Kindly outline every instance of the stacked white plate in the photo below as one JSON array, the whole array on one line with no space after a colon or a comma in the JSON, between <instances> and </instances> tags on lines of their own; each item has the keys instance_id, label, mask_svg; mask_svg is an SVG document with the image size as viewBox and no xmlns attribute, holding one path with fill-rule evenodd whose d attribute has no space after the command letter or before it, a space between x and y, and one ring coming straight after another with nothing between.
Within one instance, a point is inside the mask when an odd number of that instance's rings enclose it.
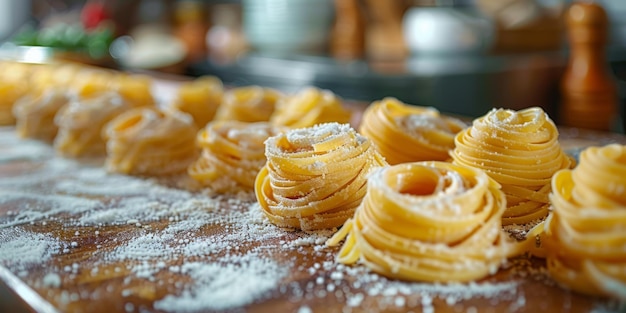
<instances>
[{"instance_id":1,"label":"stacked white plate","mask_svg":"<svg viewBox=\"0 0 626 313\"><path fill-rule=\"evenodd\" d=\"M334 8L332 0L243 0L243 22L245 35L251 46L260 52L283 54L298 53L316 53L323 52L327 46L334 17Z\"/></svg>"}]
</instances>

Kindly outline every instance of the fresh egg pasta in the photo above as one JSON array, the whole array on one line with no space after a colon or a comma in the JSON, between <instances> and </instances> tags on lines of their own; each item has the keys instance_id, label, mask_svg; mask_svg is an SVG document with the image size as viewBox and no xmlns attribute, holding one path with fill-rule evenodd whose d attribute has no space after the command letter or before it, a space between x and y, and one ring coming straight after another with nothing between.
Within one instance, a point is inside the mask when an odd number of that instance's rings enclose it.
<instances>
[{"instance_id":1,"label":"fresh egg pasta","mask_svg":"<svg viewBox=\"0 0 626 313\"><path fill-rule=\"evenodd\" d=\"M104 132L107 142L107 153L106 166L109 171L127 174L142 175L169 175L183 172L197 156L197 150L195 144L197 129L191 117L187 114L176 111L165 111L150 107L133 108L117 117L108 124Z\"/></svg>"},{"instance_id":2,"label":"fresh egg pasta","mask_svg":"<svg viewBox=\"0 0 626 313\"><path fill-rule=\"evenodd\" d=\"M279 127L275 127L265 122L248 123L235 121L215 121L210 123L198 133L197 142L202 149L201 155L188 169L189 175L204 186L218 193L235 193L241 191L248 192L254 190L254 182L257 174L266 162L264 141L268 138L279 134L283 129Z\"/></svg>"},{"instance_id":3,"label":"fresh egg pasta","mask_svg":"<svg viewBox=\"0 0 626 313\"><path fill-rule=\"evenodd\" d=\"M57 89L49 89L38 96L27 95L23 97L15 103L13 110L14 115L16 119L16 130L19 137L26 138L31 138L49 142L53 141L58 131L58 126L54 123L54 119L57 113L66 105L70 102L70 97L66 91Z\"/></svg>"},{"instance_id":4,"label":"fresh egg pasta","mask_svg":"<svg viewBox=\"0 0 626 313\"><path fill-rule=\"evenodd\" d=\"M70 157L95 156L104 156L106 153L106 143L102 136L102 132L106 124L114 118L132 107L120 96L116 93L112 92L98 94L86 99L82 98L74 99L67 104L55 115L54 121L59 130L54 141L54 147L59 154Z\"/></svg>"},{"instance_id":5,"label":"fresh egg pasta","mask_svg":"<svg viewBox=\"0 0 626 313\"><path fill-rule=\"evenodd\" d=\"M503 215L503 224L525 224L545 217L548 213L549 204L550 180L556 171L572 167L573 160L562 151L558 141L558 131L555 125L541 108L534 107L518 111L499 109L494 109L486 115L475 120L471 127L458 133L455 139L455 148L451 153L454 163L481 169L501 185L507 199L507 209Z\"/></svg>"},{"instance_id":6,"label":"fresh egg pasta","mask_svg":"<svg viewBox=\"0 0 626 313\"><path fill-rule=\"evenodd\" d=\"M408 162L425 161L445 161L451 158L449 153L454 147L454 136L467 126L461 121L454 118L441 115L436 109L405 104L394 98L387 98L373 103L365 110L359 129L360 133L369 138L375 143L378 150L391 165Z\"/></svg>"},{"instance_id":7,"label":"fresh egg pasta","mask_svg":"<svg viewBox=\"0 0 626 313\"><path fill-rule=\"evenodd\" d=\"M222 101L224 90L222 82L219 78L211 76L204 76L190 82L183 83L178 90L177 96L173 103L173 107L178 110L189 114L193 117L194 121L198 128L202 128L209 122L213 120L218 109Z\"/></svg>"},{"instance_id":8,"label":"fresh egg pasta","mask_svg":"<svg viewBox=\"0 0 626 313\"><path fill-rule=\"evenodd\" d=\"M278 226L310 230L340 226L352 215L365 194L368 175L374 168L387 165L385 161L374 148L369 140L359 134L347 124L325 123L308 128L296 129L269 138L266 142L266 151L267 163L256 176L255 193L261 207L270 221Z\"/></svg>"},{"instance_id":9,"label":"fresh egg pasta","mask_svg":"<svg viewBox=\"0 0 626 313\"><path fill-rule=\"evenodd\" d=\"M224 94L223 100L215 116L215 120L224 121L232 120L246 122L261 122L269 120L275 109L275 104L284 96L276 90L255 86L248 86L231 89Z\"/></svg>"},{"instance_id":10,"label":"fresh egg pasta","mask_svg":"<svg viewBox=\"0 0 626 313\"><path fill-rule=\"evenodd\" d=\"M546 254L547 267L550 274L559 284L582 293L617 298L626 301L626 145L611 144L603 147L589 147L581 153L579 164L574 170L561 170L552 178L552 192L550 196L552 203L552 214L546 219L541 242Z\"/></svg>"},{"instance_id":11,"label":"fresh egg pasta","mask_svg":"<svg viewBox=\"0 0 626 313\"><path fill-rule=\"evenodd\" d=\"M354 216L326 243L332 246L347 236L337 260L345 264L361 262L374 271L388 277L413 281L440 282L463 282L477 280L495 273L507 258L524 252L527 242L516 243L501 229L501 216L506 208L506 201L499 185L481 170L444 162L419 162L400 164L376 170L369 178L366 195Z\"/></svg>"},{"instance_id":12,"label":"fresh egg pasta","mask_svg":"<svg viewBox=\"0 0 626 313\"><path fill-rule=\"evenodd\" d=\"M320 123L334 122L341 123L349 123L352 113L344 108L340 99L331 91L318 89L319 88L309 87L291 96L286 97L277 104L276 110L271 117L270 122L276 125L285 126L293 128L300 128L313 126Z\"/></svg>"}]
</instances>

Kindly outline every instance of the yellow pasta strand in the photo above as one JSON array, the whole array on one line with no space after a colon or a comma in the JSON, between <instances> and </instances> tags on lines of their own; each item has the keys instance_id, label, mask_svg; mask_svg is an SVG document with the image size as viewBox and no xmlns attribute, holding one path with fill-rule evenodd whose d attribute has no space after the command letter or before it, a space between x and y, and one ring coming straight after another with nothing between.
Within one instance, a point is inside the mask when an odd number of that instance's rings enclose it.
<instances>
[{"instance_id":1,"label":"yellow pasta strand","mask_svg":"<svg viewBox=\"0 0 626 313\"><path fill-rule=\"evenodd\" d=\"M67 92L59 89L49 89L38 96L28 95L23 97L15 103L13 110L14 115L16 119L16 129L18 136L25 138L29 138L52 142L57 133L58 129L54 122L55 114L64 106L69 103L70 98Z\"/></svg>"},{"instance_id":2,"label":"yellow pasta strand","mask_svg":"<svg viewBox=\"0 0 626 313\"><path fill-rule=\"evenodd\" d=\"M269 137L279 134L284 129L272 126L266 122L248 123L233 121L215 121L210 123L198 133L197 141L202 150L200 158L188 168L189 176L218 193L235 193L241 191L254 191L254 182L257 174L266 162L264 141Z\"/></svg>"},{"instance_id":3,"label":"yellow pasta strand","mask_svg":"<svg viewBox=\"0 0 626 313\"><path fill-rule=\"evenodd\" d=\"M185 113L173 111L164 111L149 107L130 109L117 117L108 124L105 130L105 135L107 139L107 153L106 166L109 171L127 174L144 175L165 175L182 173L197 156L197 150L195 146L195 137L197 129L191 117Z\"/></svg>"},{"instance_id":4,"label":"yellow pasta strand","mask_svg":"<svg viewBox=\"0 0 626 313\"><path fill-rule=\"evenodd\" d=\"M220 121L231 120L246 122L257 122L268 121L273 113L275 108L276 102L284 96L277 91L272 89L254 86L235 88L228 91L224 94L223 100L216 114L215 119Z\"/></svg>"},{"instance_id":5,"label":"yellow pasta strand","mask_svg":"<svg viewBox=\"0 0 626 313\"><path fill-rule=\"evenodd\" d=\"M626 145L611 144L603 147L589 147L580 154L580 162L574 170L563 170L554 175L552 182L552 192L550 196L553 212L545 222L542 244L545 248L549 273L557 282L566 287L582 293L612 297L626 301Z\"/></svg>"},{"instance_id":6,"label":"yellow pasta strand","mask_svg":"<svg viewBox=\"0 0 626 313\"><path fill-rule=\"evenodd\" d=\"M51 89L60 90L69 93L76 76L81 70L81 66L74 64L70 64L61 63L59 64L31 65L31 75L26 78L27 82L29 95L35 97L40 96L42 93L47 92Z\"/></svg>"},{"instance_id":7,"label":"yellow pasta strand","mask_svg":"<svg viewBox=\"0 0 626 313\"><path fill-rule=\"evenodd\" d=\"M359 134L347 124L326 123L307 128L297 129L269 138L266 142L266 151L267 163L257 175L255 183L255 194L265 214L271 222L279 226L309 230L328 228L339 226L351 217L365 194L367 177L372 169L386 165L384 160L373 147L370 141Z\"/></svg>"},{"instance_id":8,"label":"yellow pasta strand","mask_svg":"<svg viewBox=\"0 0 626 313\"><path fill-rule=\"evenodd\" d=\"M85 68L75 75L73 83L73 88L77 96L82 99L88 99L98 97L103 93L114 92L115 72L100 69L90 68Z\"/></svg>"},{"instance_id":9,"label":"yellow pasta strand","mask_svg":"<svg viewBox=\"0 0 626 313\"><path fill-rule=\"evenodd\" d=\"M222 101L224 91L222 82L219 78L211 76L206 76L195 79L196 80L182 84L178 90L177 98L172 105L176 109L189 114L193 117L194 121L199 128L203 127L214 118L216 112Z\"/></svg>"},{"instance_id":10,"label":"yellow pasta strand","mask_svg":"<svg viewBox=\"0 0 626 313\"><path fill-rule=\"evenodd\" d=\"M280 101L277 105L276 110L269 121L276 125L298 128L309 127L321 123L333 122L344 123L350 122L351 112L342 107L341 100L330 91L321 89L310 87Z\"/></svg>"},{"instance_id":11,"label":"yellow pasta strand","mask_svg":"<svg viewBox=\"0 0 626 313\"><path fill-rule=\"evenodd\" d=\"M77 77L85 67L82 65L71 63L62 63L57 65L48 65L39 67L37 73L33 74L31 80L36 87L39 86L39 91L44 91L50 88L55 88L67 91L71 90L77 81ZM41 72L47 73L41 76Z\"/></svg>"},{"instance_id":12,"label":"yellow pasta strand","mask_svg":"<svg viewBox=\"0 0 626 313\"><path fill-rule=\"evenodd\" d=\"M376 170L369 178L366 195L354 216L327 244L336 246L349 232L348 237L339 253L338 261L349 265L360 261L374 271L388 277L413 281L442 282L463 282L477 280L495 273L507 258L524 252L529 241L518 243L511 240L501 228L501 216L506 207L506 200L497 183L480 170L444 162L435 161L431 162L404 163Z\"/></svg>"},{"instance_id":13,"label":"yellow pasta strand","mask_svg":"<svg viewBox=\"0 0 626 313\"><path fill-rule=\"evenodd\" d=\"M16 120L12 112L14 104L23 96L26 95L26 88L20 85L24 83L14 82L9 82L5 81L5 82L0 83L0 125L10 125L15 124Z\"/></svg>"},{"instance_id":14,"label":"yellow pasta strand","mask_svg":"<svg viewBox=\"0 0 626 313\"><path fill-rule=\"evenodd\" d=\"M33 70L33 66L21 63L3 62L0 66L2 67L2 71L0 73L0 125L13 125L16 121L13 112L14 104L22 97L28 93L28 81Z\"/></svg>"},{"instance_id":15,"label":"yellow pasta strand","mask_svg":"<svg viewBox=\"0 0 626 313\"><path fill-rule=\"evenodd\" d=\"M152 95L152 78L144 75L138 75L118 74L113 83L112 89L116 91L130 104L134 106L146 106L154 104L154 99Z\"/></svg>"},{"instance_id":16,"label":"yellow pasta strand","mask_svg":"<svg viewBox=\"0 0 626 313\"><path fill-rule=\"evenodd\" d=\"M105 125L118 115L132 107L121 97L115 93L109 92L107 93L101 93L90 98L82 98L71 101L60 110L55 117L54 121L58 129L58 133L54 141L54 146L57 152L62 155L72 157L86 156L105 155L106 151L106 144L101 135Z\"/></svg>"},{"instance_id":17,"label":"yellow pasta strand","mask_svg":"<svg viewBox=\"0 0 626 313\"><path fill-rule=\"evenodd\" d=\"M370 105L364 113L359 131L374 142L378 150L391 165L408 162L436 160L434 161L444 161L450 158L449 153L454 147L454 136L467 126L458 119L441 115L436 109L409 105L405 104L394 98L386 98Z\"/></svg>"},{"instance_id":18,"label":"yellow pasta strand","mask_svg":"<svg viewBox=\"0 0 626 313\"><path fill-rule=\"evenodd\" d=\"M503 225L524 224L544 217L548 214L550 185L551 177L559 170L573 166L573 160L564 154L558 142L558 130L542 109L534 107L518 111L499 109L494 109L486 115L475 120L471 127L458 133L455 139L455 149L451 153L454 163L482 169L501 185L507 199L507 209L503 215Z\"/></svg>"}]
</instances>

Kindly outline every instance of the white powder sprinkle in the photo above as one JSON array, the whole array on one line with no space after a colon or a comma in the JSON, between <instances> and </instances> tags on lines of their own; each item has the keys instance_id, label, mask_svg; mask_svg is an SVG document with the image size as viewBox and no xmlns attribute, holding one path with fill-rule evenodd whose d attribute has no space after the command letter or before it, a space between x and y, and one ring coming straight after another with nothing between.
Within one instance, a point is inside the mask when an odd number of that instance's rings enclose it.
<instances>
[{"instance_id":1,"label":"white powder sprinkle","mask_svg":"<svg viewBox=\"0 0 626 313\"><path fill-rule=\"evenodd\" d=\"M313 313L312 309L308 306L304 305L306 306L302 306L298 309L297 313Z\"/></svg>"},{"instance_id":2,"label":"white powder sprinkle","mask_svg":"<svg viewBox=\"0 0 626 313\"><path fill-rule=\"evenodd\" d=\"M5 229L0 229L0 264L16 272L24 270L31 266L43 264L49 260L54 255L58 253L62 246L61 242L49 235L29 232L13 228L7 228Z\"/></svg>"},{"instance_id":3,"label":"white powder sprinkle","mask_svg":"<svg viewBox=\"0 0 626 313\"><path fill-rule=\"evenodd\" d=\"M16 214L11 216L11 219L0 223L0 228L16 225L30 223L44 218L62 213L66 213L70 212L75 214L94 210L102 205L101 201L62 195L46 195L31 193L23 193L15 191L0 191L0 204L16 205L18 209Z\"/></svg>"},{"instance_id":4,"label":"white powder sprinkle","mask_svg":"<svg viewBox=\"0 0 626 313\"><path fill-rule=\"evenodd\" d=\"M542 222L543 222L544 218L540 218L529 222L528 223L519 225L515 224L505 225L501 228L505 231L510 234L509 235L517 240L523 240L526 238L526 234L536 226Z\"/></svg>"},{"instance_id":5,"label":"white powder sprinkle","mask_svg":"<svg viewBox=\"0 0 626 313\"><path fill-rule=\"evenodd\" d=\"M146 261L156 259L170 258L176 254L176 248L167 242L173 240L173 235L153 233L148 233L148 234L134 238L125 244L121 245L112 252L107 254L105 257L109 260L121 261L130 260Z\"/></svg>"},{"instance_id":6,"label":"white powder sprinkle","mask_svg":"<svg viewBox=\"0 0 626 313\"><path fill-rule=\"evenodd\" d=\"M183 265L182 272L190 276L195 282L193 288L185 290L178 296L169 295L153 304L156 309L171 312L196 312L210 310L222 310L244 306L251 303L260 297L275 289L279 281L286 275L286 271L273 261L254 257L240 264L190 263Z\"/></svg>"},{"instance_id":7,"label":"white powder sprinkle","mask_svg":"<svg viewBox=\"0 0 626 313\"><path fill-rule=\"evenodd\" d=\"M15 136L2 136L0 139L0 147L3 147L0 151L0 164L13 161L24 160L39 160L50 156L54 154L54 152L51 147L41 142L33 140L27 140L21 139ZM0 127L0 131L5 132L11 131L11 129L6 127Z\"/></svg>"},{"instance_id":8,"label":"white powder sprinkle","mask_svg":"<svg viewBox=\"0 0 626 313\"><path fill-rule=\"evenodd\" d=\"M59 288L61 285L61 277L56 273L48 273L43 277L42 282L43 287L55 288Z\"/></svg>"},{"instance_id":9,"label":"white powder sprinkle","mask_svg":"<svg viewBox=\"0 0 626 313\"><path fill-rule=\"evenodd\" d=\"M356 307L360 306L364 298L364 296L362 293L358 293L350 297L348 297L347 301L347 305L350 307Z\"/></svg>"}]
</instances>

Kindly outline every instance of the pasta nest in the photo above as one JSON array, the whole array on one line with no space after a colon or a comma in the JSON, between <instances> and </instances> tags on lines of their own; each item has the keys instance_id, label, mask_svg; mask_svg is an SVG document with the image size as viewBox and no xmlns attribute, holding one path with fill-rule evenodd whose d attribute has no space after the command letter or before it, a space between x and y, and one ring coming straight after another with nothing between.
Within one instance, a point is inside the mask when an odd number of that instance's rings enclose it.
<instances>
[{"instance_id":1,"label":"pasta nest","mask_svg":"<svg viewBox=\"0 0 626 313\"><path fill-rule=\"evenodd\" d=\"M6 81L0 81L0 125L11 125L15 124L16 120L13 114L13 108L15 103L22 97L27 94L27 89L23 81Z\"/></svg>"},{"instance_id":2,"label":"pasta nest","mask_svg":"<svg viewBox=\"0 0 626 313\"><path fill-rule=\"evenodd\" d=\"M573 170L563 170L554 175L550 198L552 202L552 212L545 222L545 231L542 238L542 244L546 249L548 270L552 277L562 285L582 293L614 297L626 301L626 145L611 144L603 147L589 147L581 153L579 165Z\"/></svg>"},{"instance_id":3,"label":"pasta nest","mask_svg":"<svg viewBox=\"0 0 626 313\"><path fill-rule=\"evenodd\" d=\"M270 120L272 124L294 128L310 127L317 124L330 122L345 123L349 123L352 113L344 108L340 99L333 93L327 90L323 90L313 87L309 87L291 96L285 98L278 102L276 109Z\"/></svg>"},{"instance_id":4,"label":"pasta nest","mask_svg":"<svg viewBox=\"0 0 626 313\"><path fill-rule=\"evenodd\" d=\"M54 142L54 146L57 152L65 156L77 157L84 156L105 155L106 151L106 143L102 136L102 131L107 123L120 114L131 108L131 105L126 102L123 98L116 93L108 92L86 99L74 99L67 104L55 115L54 122L58 128L58 132Z\"/></svg>"},{"instance_id":5,"label":"pasta nest","mask_svg":"<svg viewBox=\"0 0 626 313\"><path fill-rule=\"evenodd\" d=\"M177 96L173 103L173 108L180 111L190 114L198 128L202 128L214 118L223 98L224 90L222 82L219 78L211 76L204 76L190 82L183 83L178 90Z\"/></svg>"},{"instance_id":6,"label":"pasta nest","mask_svg":"<svg viewBox=\"0 0 626 313\"><path fill-rule=\"evenodd\" d=\"M198 133L197 142L202 149L202 153L199 159L188 168L188 172L191 177L204 185L217 192L253 191L256 176L266 162L264 141L268 138L279 134L283 129L279 127L275 127L265 122L249 123L234 121L216 121L210 123Z\"/></svg>"},{"instance_id":7,"label":"pasta nest","mask_svg":"<svg viewBox=\"0 0 626 313\"><path fill-rule=\"evenodd\" d=\"M195 138L197 129L190 116L181 112L160 110L153 107L142 107L132 109L118 116L107 125L104 134L107 139L107 153L106 166L109 171L128 174L147 175L165 175L182 173L197 156L197 150L195 146Z\"/></svg>"},{"instance_id":8,"label":"pasta nest","mask_svg":"<svg viewBox=\"0 0 626 313\"><path fill-rule=\"evenodd\" d=\"M16 130L18 135L23 138L31 138L51 142L56 136L58 129L54 122L54 118L58 111L70 101L69 95L65 91L57 89L49 89L44 92L36 96L32 95L25 96L16 102L13 109L13 113L16 119Z\"/></svg>"},{"instance_id":9,"label":"pasta nest","mask_svg":"<svg viewBox=\"0 0 626 313\"><path fill-rule=\"evenodd\" d=\"M369 138L375 143L378 150L390 164L396 164L408 162L436 160L443 161L450 159L449 153L454 147L454 138L457 133L466 127L465 123L457 119L441 115L435 108L407 105L394 98L386 98L370 105L365 112L359 129L360 133Z\"/></svg>"},{"instance_id":10,"label":"pasta nest","mask_svg":"<svg viewBox=\"0 0 626 313\"><path fill-rule=\"evenodd\" d=\"M374 168L386 165L385 161L374 148L368 139L360 135L347 124L327 123L308 128L297 129L269 138L266 142L266 151L267 163L257 175L255 185L255 194L265 214L271 222L279 226L309 230L337 227L351 217L365 194L367 177Z\"/></svg>"},{"instance_id":11,"label":"pasta nest","mask_svg":"<svg viewBox=\"0 0 626 313\"><path fill-rule=\"evenodd\" d=\"M102 69L84 68L84 69L75 74L72 89L76 96L84 100L98 97L104 93L118 93L115 89L114 83L117 75L116 72Z\"/></svg>"},{"instance_id":12,"label":"pasta nest","mask_svg":"<svg viewBox=\"0 0 626 313\"><path fill-rule=\"evenodd\" d=\"M274 111L276 103L283 95L274 89L264 88L257 86L249 86L247 87L234 88L228 91L224 94L223 100L215 116L215 120L232 120L246 122L254 122L269 121L270 118Z\"/></svg>"},{"instance_id":13,"label":"pasta nest","mask_svg":"<svg viewBox=\"0 0 626 313\"><path fill-rule=\"evenodd\" d=\"M405 163L376 170L369 178L366 196L354 215L327 243L332 246L348 236L338 256L340 263L351 264L360 261L374 271L388 277L412 281L443 282L463 282L476 280L495 273L508 257L525 252L527 242L519 243L512 241L501 228L501 216L506 207L506 200L497 183L480 170L444 162L434 161L430 162Z\"/></svg>"},{"instance_id":14,"label":"pasta nest","mask_svg":"<svg viewBox=\"0 0 626 313\"><path fill-rule=\"evenodd\" d=\"M518 111L499 109L494 109L484 116L476 119L471 127L458 133L455 139L455 148L451 153L454 163L482 169L501 185L507 199L507 209L503 215L503 225L523 224L543 218L548 214L550 186L550 180L557 171L573 166L574 161L563 152L558 141L558 131L555 125L541 108L534 107Z\"/></svg>"},{"instance_id":15,"label":"pasta nest","mask_svg":"<svg viewBox=\"0 0 626 313\"><path fill-rule=\"evenodd\" d=\"M152 93L152 87L153 83L152 78L142 75L137 75L119 74L114 78L112 89L116 91L127 101L134 106L145 106L154 105L155 103Z\"/></svg>"},{"instance_id":16,"label":"pasta nest","mask_svg":"<svg viewBox=\"0 0 626 313\"><path fill-rule=\"evenodd\" d=\"M29 83L32 78L36 66L32 64L22 63L18 62L0 61L0 67L3 69L0 72L0 125L13 125L16 121L12 113L15 102L28 93L31 87Z\"/></svg>"}]
</instances>

